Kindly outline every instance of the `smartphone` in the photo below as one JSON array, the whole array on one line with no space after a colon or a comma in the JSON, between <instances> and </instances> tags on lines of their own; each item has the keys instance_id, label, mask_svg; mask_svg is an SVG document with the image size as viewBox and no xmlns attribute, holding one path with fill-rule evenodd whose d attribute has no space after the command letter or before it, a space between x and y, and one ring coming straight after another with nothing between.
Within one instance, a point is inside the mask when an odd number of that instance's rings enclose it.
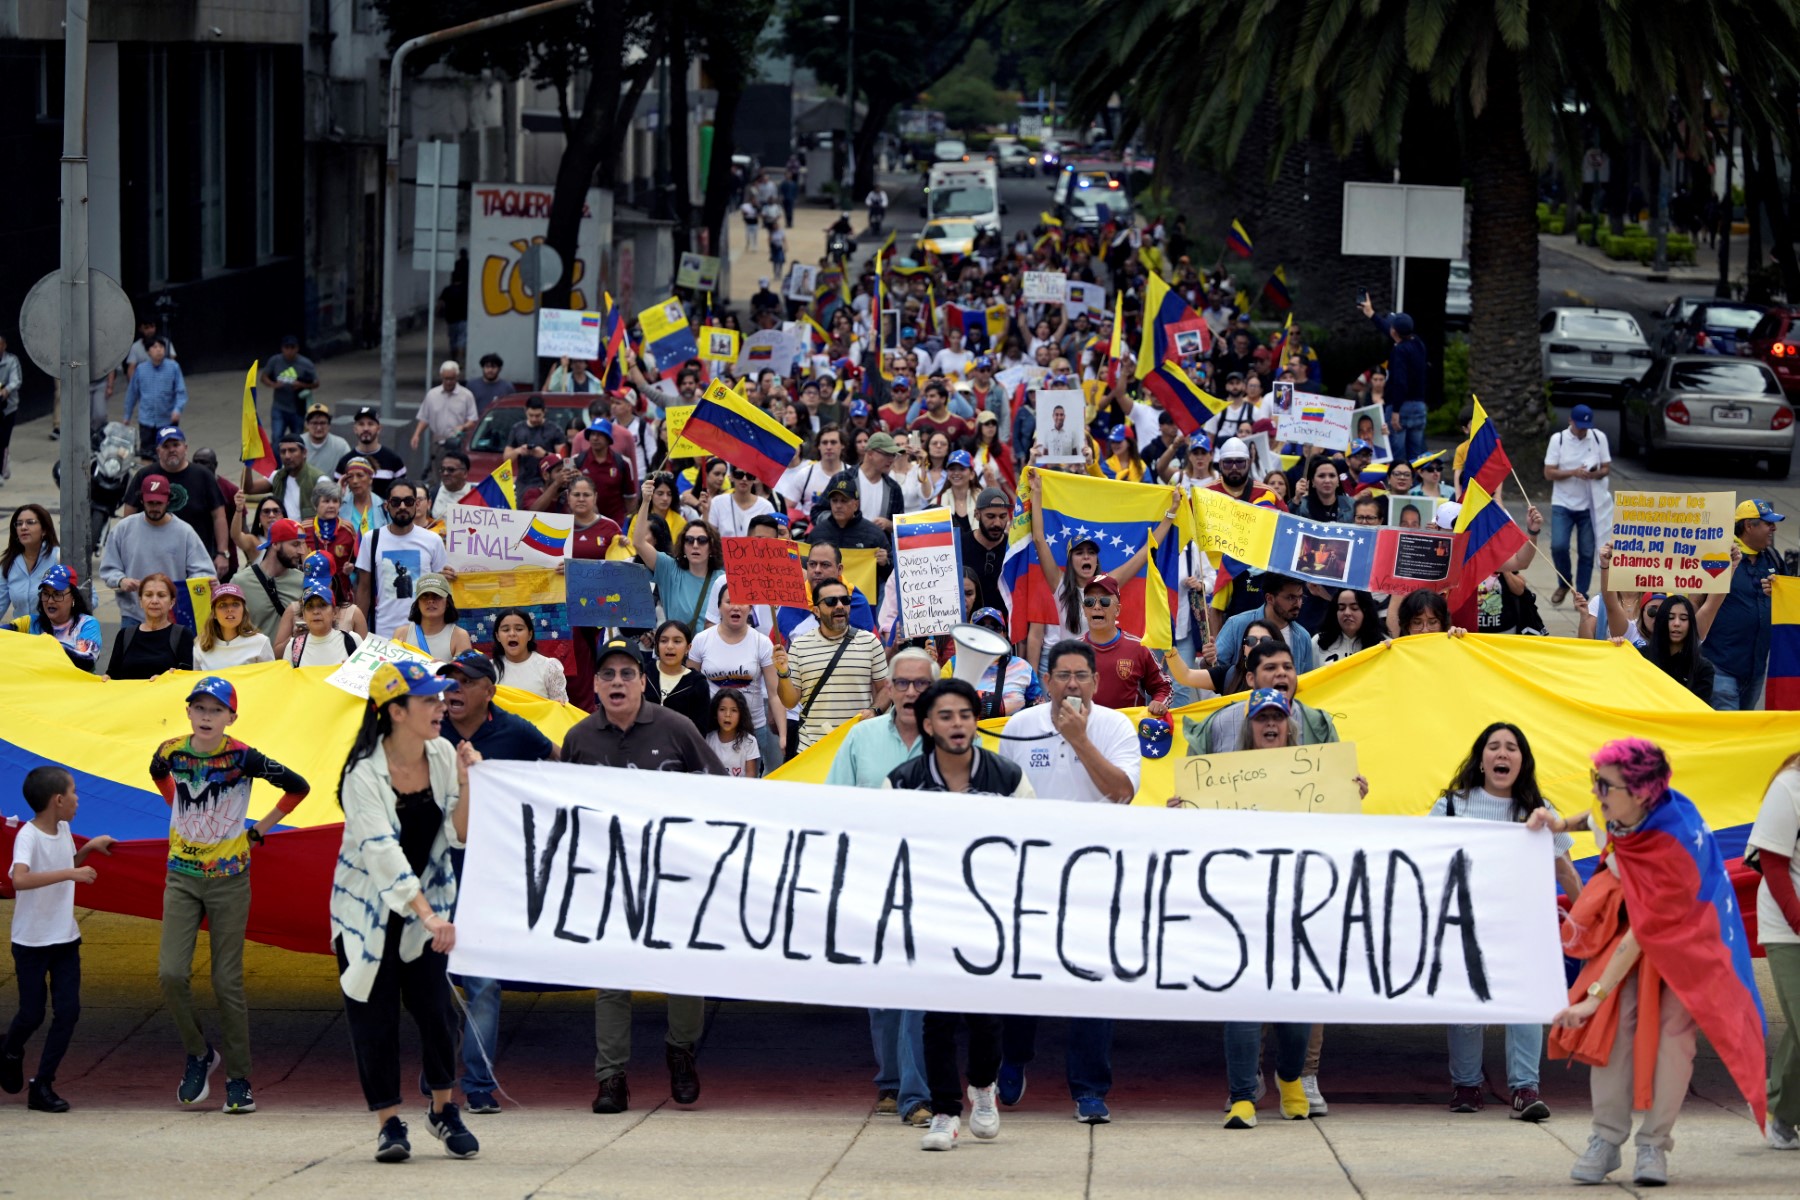
<instances>
[{"instance_id":1,"label":"smartphone","mask_svg":"<svg viewBox=\"0 0 1800 1200\"><path fill-rule=\"evenodd\" d=\"M1083 702L1079 697L1073 696L1067 696L1063 702L1065 709L1079 716L1083 711Z\"/></svg>"},{"instance_id":2,"label":"smartphone","mask_svg":"<svg viewBox=\"0 0 1800 1200\"><path fill-rule=\"evenodd\" d=\"M1369 302L1370 294L1366 288L1358 288L1355 297L1355 304L1359 307L1364 304Z\"/></svg>"}]
</instances>

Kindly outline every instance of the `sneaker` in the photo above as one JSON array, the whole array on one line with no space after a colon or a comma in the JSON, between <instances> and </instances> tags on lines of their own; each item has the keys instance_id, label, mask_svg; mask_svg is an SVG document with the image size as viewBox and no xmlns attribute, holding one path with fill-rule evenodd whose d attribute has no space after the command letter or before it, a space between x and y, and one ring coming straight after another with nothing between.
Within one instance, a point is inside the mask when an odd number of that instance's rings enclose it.
<instances>
[{"instance_id":1,"label":"sneaker","mask_svg":"<svg viewBox=\"0 0 1800 1200\"><path fill-rule=\"evenodd\" d=\"M1320 1091L1316 1074L1305 1074L1301 1076L1301 1081L1309 1107L1309 1116L1314 1118L1327 1115L1328 1111L1328 1106Z\"/></svg>"},{"instance_id":2,"label":"sneaker","mask_svg":"<svg viewBox=\"0 0 1800 1200\"><path fill-rule=\"evenodd\" d=\"M1277 1075L1277 1086L1280 1097L1281 1114L1284 1120L1302 1120L1310 1118L1310 1107L1302 1084L1299 1079L1283 1080Z\"/></svg>"},{"instance_id":3,"label":"sneaker","mask_svg":"<svg viewBox=\"0 0 1800 1200\"><path fill-rule=\"evenodd\" d=\"M60 441L60 429L53 428L49 435L49 440L54 441Z\"/></svg>"},{"instance_id":4,"label":"sneaker","mask_svg":"<svg viewBox=\"0 0 1800 1200\"><path fill-rule=\"evenodd\" d=\"M405 1161L410 1155L410 1143L407 1137L407 1125L396 1115L387 1119L380 1129L375 1157L378 1162L391 1163Z\"/></svg>"},{"instance_id":5,"label":"sneaker","mask_svg":"<svg viewBox=\"0 0 1800 1200\"><path fill-rule=\"evenodd\" d=\"M1474 1113L1482 1111L1484 1104L1483 1093L1481 1087L1457 1085L1454 1089L1454 1093L1449 1110L1456 1113Z\"/></svg>"},{"instance_id":6,"label":"sneaker","mask_svg":"<svg viewBox=\"0 0 1800 1200\"><path fill-rule=\"evenodd\" d=\"M1230 1105L1224 1125L1225 1129L1250 1129L1255 1127L1257 1123L1256 1107L1254 1101L1236 1101Z\"/></svg>"},{"instance_id":7,"label":"sneaker","mask_svg":"<svg viewBox=\"0 0 1800 1200\"><path fill-rule=\"evenodd\" d=\"M1535 1123L1548 1120L1551 1114L1547 1105L1541 1098L1537 1088L1525 1087L1513 1091L1510 1115L1512 1119Z\"/></svg>"},{"instance_id":8,"label":"sneaker","mask_svg":"<svg viewBox=\"0 0 1800 1200\"><path fill-rule=\"evenodd\" d=\"M1571 1169L1570 1176L1573 1181L1584 1184L1598 1184L1604 1182L1607 1175L1621 1166L1620 1148L1597 1135L1591 1135L1586 1149Z\"/></svg>"},{"instance_id":9,"label":"sneaker","mask_svg":"<svg viewBox=\"0 0 1800 1200\"><path fill-rule=\"evenodd\" d=\"M182 1080L178 1088L177 1099L183 1105L194 1105L206 1100L210 1092L209 1075L222 1064L222 1056L209 1045L203 1056L187 1056Z\"/></svg>"},{"instance_id":10,"label":"sneaker","mask_svg":"<svg viewBox=\"0 0 1800 1200\"><path fill-rule=\"evenodd\" d=\"M1080 1123L1092 1125L1110 1123L1110 1112L1103 1098L1098 1096L1084 1096L1077 1099L1075 1118Z\"/></svg>"},{"instance_id":11,"label":"sneaker","mask_svg":"<svg viewBox=\"0 0 1800 1200\"><path fill-rule=\"evenodd\" d=\"M960 1128L960 1119L956 1116L948 1114L933 1114L930 1119L929 1130L921 1137L921 1149L929 1151L948 1151L957 1147Z\"/></svg>"},{"instance_id":12,"label":"sneaker","mask_svg":"<svg viewBox=\"0 0 1800 1200\"><path fill-rule=\"evenodd\" d=\"M970 1105L969 1128L972 1135L981 1140L990 1140L998 1136L1000 1124L1000 1118L996 1105L996 1085L990 1085L984 1088L968 1086L967 1095Z\"/></svg>"},{"instance_id":13,"label":"sneaker","mask_svg":"<svg viewBox=\"0 0 1800 1200\"><path fill-rule=\"evenodd\" d=\"M627 1111L629 1107L629 1087L625 1073L620 1071L600 1081L596 1097L592 1105L592 1111L597 1114L615 1114Z\"/></svg>"},{"instance_id":14,"label":"sneaker","mask_svg":"<svg viewBox=\"0 0 1800 1200\"><path fill-rule=\"evenodd\" d=\"M1267 1088L1266 1078L1262 1076L1259 1071L1252 1103L1259 1104L1266 1094ZM1233 1102L1228 1098L1221 1111L1228 1113L1233 1109Z\"/></svg>"},{"instance_id":15,"label":"sneaker","mask_svg":"<svg viewBox=\"0 0 1800 1200\"><path fill-rule=\"evenodd\" d=\"M226 1100L221 1110L228 1114L248 1114L256 1111L256 1106L250 1082L246 1079L228 1079Z\"/></svg>"},{"instance_id":16,"label":"sneaker","mask_svg":"<svg viewBox=\"0 0 1800 1200\"><path fill-rule=\"evenodd\" d=\"M898 1094L896 1090L880 1090L874 1111L879 1115L898 1114Z\"/></svg>"},{"instance_id":17,"label":"sneaker","mask_svg":"<svg viewBox=\"0 0 1800 1200\"><path fill-rule=\"evenodd\" d=\"M446 1153L457 1158L471 1158L477 1155L479 1148L478 1139L465 1127L458 1104L449 1101L437 1110L427 1110L427 1121L429 1133L444 1143Z\"/></svg>"},{"instance_id":18,"label":"sneaker","mask_svg":"<svg viewBox=\"0 0 1800 1200\"><path fill-rule=\"evenodd\" d=\"M54 1092L49 1081L30 1080L27 1104L29 1110L52 1113L60 1113L69 1112L70 1104Z\"/></svg>"},{"instance_id":19,"label":"sneaker","mask_svg":"<svg viewBox=\"0 0 1800 1200\"><path fill-rule=\"evenodd\" d=\"M22 1055L0 1054L0 1089L9 1094L17 1094L25 1087Z\"/></svg>"},{"instance_id":20,"label":"sneaker","mask_svg":"<svg viewBox=\"0 0 1800 1200\"><path fill-rule=\"evenodd\" d=\"M1559 585L1552 594L1550 602L1554 605L1560 605L1568 595L1569 590L1566 585Z\"/></svg>"},{"instance_id":21,"label":"sneaker","mask_svg":"<svg viewBox=\"0 0 1800 1200\"><path fill-rule=\"evenodd\" d=\"M1795 1126L1771 1114L1767 1118L1767 1143L1773 1150L1800 1150L1800 1135Z\"/></svg>"},{"instance_id":22,"label":"sneaker","mask_svg":"<svg viewBox=\"0 0 1800 1200\"><path fill-rule=\"evenodd\" d=\"M1638 1145L1636 1155L1636 1160L1633 1173L1633 1182L1641 1186L1665 1186L1668 1182L1667 1153L1662 1148L1650 1145Z\"/></svg>"},{"instance_id":23,"label":"sneaker","mask_svg":"<svg viewBox=\"0 0 1800 1200\"><path fill-rule=\"evenodd\" d=\"M485 1090L476 1090L465 1093L464 1111L473 1114L491 1114L501 1112L501 1107L495 1096L494 1092Z\"/></svg>"},{"instance_id":24,"label":"sneaker","mask_svg":"<svg viewBox=\"0 0 1800 1200\"><path fill-rule=\"evenodd\" d=\"M996 1087L999 1102L1009 1107L1016 1106L1021 1101L1026 1089L1026 1078L1024 1066L1003 1061L997 1076Z\"/></svg>"},{"instance_id":25,"label":"sneaker","mask_svg":"<svg viewBox=\"0 0 1800 1200\"><path fill-rule=\"evenodd\" d=\"M695 1056L691 1050L669 1045L665 1053L670 1076L670 1096L677 1104L691 1105L697 1102L701 1092L701 1085L697 1075Z\"/></svg>"},{"instance_id":26,"label":"sneaker","mask_svg":"<svg viewBox=\"0 0 1800 1200\"><path fill-rule=\"evenodd\" d=\"M930 1125L933 1115L928 1104L918 1104L902 1118L905 1124L920 1127Z\"/></svg>"}]
</instances>

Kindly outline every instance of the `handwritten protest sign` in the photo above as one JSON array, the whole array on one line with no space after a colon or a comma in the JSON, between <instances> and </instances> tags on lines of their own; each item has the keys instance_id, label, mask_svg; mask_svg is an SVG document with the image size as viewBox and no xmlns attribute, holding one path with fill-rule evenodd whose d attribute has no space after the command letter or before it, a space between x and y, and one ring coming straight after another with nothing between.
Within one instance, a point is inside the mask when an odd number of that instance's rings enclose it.
<instances>
[{"instance_id":1,"label":"handwritten protest sign","mask_svg":"<svg viewBox=\"0 0 1800 1200\"><path fill-rule=\"evenodd\" d=\"M1610 576L1612 586L1635 591L1710 593L1727 591L1736 496L1733 492L1683 493L1619 491L1613 497L1613 553Z\"/></svg>"},{"instance_id":2,"label":"handwritten protest sign","mask_svg":"<svg viewBox=\"0 0 1800 1200\"><path fill-rule=\"evenodd\" d=\"M1040 271L1026 271L1023 276L1023 299L1029 303L1062 303L1065 295L1066 276L1063 272Z\"/></svg>"},{"instance_id":3,"label":"handwritten protest sign","mask_svg":"<svg viewBox=\"0 0 1800 1200\"><path fill-rule=\"evenodd\" d=\"M368 699L370 680L375 670L385 663L411 661L434 667L435 663L429 654L386 638L369 635L357 648L324 682L361 699Z\"/></svg>"},{"instance_id":4,"label":"handwritten protest sign","mask_svg":"<svg viewBox=\"0 0 1800 1200\"><path fill-rule=\"evenodd\" d=\"M707 451L682 437L682 432L696 406L691 404L669 406L665 410L665 434L669 447L667 459L696 458L705 456Z\"/></svg>"},{"instance_id":5,"label":"handwritten protest sign","mask_svg":"<svg viewBox=\"0 0 1800 1200\"><path fill-rule=\"evenodd\" d=\"M553 566L565 560L574 518L567 514L490 508L478 505L456 504L445 524L446 565L457 571L503 571L524 566Z\"/></svg>"},{"instance_id":6,"label":"handwritten protest sign","mask_svg":"<svg viewBox=\"0 0 1800 1200\"><path fill-rule=\"evenodd\" d=\"M803 557L796 543L787 539L742 536L722 538L722 549L729 594L733 603L807 607L811 603L804 572Z\"/></svg>"},{"instance_id":7,"label":"handwritten protest sign","mask_svg":"<svg viewBox=\"0 0 1800 1200\"><path fill-rule=\"evenodd\" d=\"M1278 415L1277 434L1279 440L1340 450L1349 446L1354 401L1343 398L1296 392L1288 409Z\"/></svg>"},{"instance_id":8,"label":"handwritten protest sign","mask_svg":"<svg viewBox=\"0 0 1800 1200\"><path fill-rule=\"evenodd\" d=\"M588 360L598 358L602 318L599 312L546 309L539 309L538 318L536 352L538 356L554 358L566 357Z\"/></svg>"},{"instance_id":9,"label":"handwritten protest sign","mask_svg":"<svg viewBox=\"0 0 1800 1200\"><path fill-rule=\"evenodd\" d=\"M1378 533L1368 590L1382 593L1395 594L1418 590L1444 591L1453 588L1459 575L1460 557L1455 551L1455 538L1451 533L1425 530L1387 529Z\"/></svg>"},{"instance_id":10,"label":"handwritten protest sign","mask_svg":"<svg viewBox=\"0 0 1800 1200\"><path fill-rule=\"evenodd\" d=\"M649 573L637 563L590 560L570 560L565 566L568 618L571 627L610 627L649 628L655 625L655 609L651 591Z\"/></svg>"},{"instance_id":11,"label":"handwritten protest sign","mask_svg":"<svg viewBox=\"0 0 1800 1200\"><path fill-rule=\"evenodd\" d=\"M1324 813L1361 813L1355 743L1338 742L1184 757L1177 762L1174 775L1176 796L1194 807L1217 810Z\"/></svg>"},{"instance_id":12,"label":"handwritten protest sign","mask_svg":"<svg viewBox=\"0 0 1800 1200\"><path fill-rule=\"evenodd\" d=\"M947 633L964 619L959 541L949 508L938 508L894 517L895 575L899 612L905 637L920 637Z\"/></svg>"},{"instance_id":13,"label":"handwritten protest sign","mask_svg":"<svg viewBox=\"0 0 1800 1200\"><path fill-rule=\"evenodd\" d=\"M757 330L743 339L737 361L736 372L741 375L755 375L766 368L785 375L791 368L799 352L799 338L795 335L782 329Z\"/></svg>"},{"instance_id":14,"label":"handwritten protest sign","mask_svg":"<svg viewBox=\"0 0 1800 1200\"><path fill-rule=\"evenodd\" d=\"M1279 515L1276 510L1239 501L1224 493L1204 488L1193 488L1191 492L1196 516L1197 540L1202 551L1218 553L1257 567L1267 565L1274 539Z\"/></svg>"}]
</instances>

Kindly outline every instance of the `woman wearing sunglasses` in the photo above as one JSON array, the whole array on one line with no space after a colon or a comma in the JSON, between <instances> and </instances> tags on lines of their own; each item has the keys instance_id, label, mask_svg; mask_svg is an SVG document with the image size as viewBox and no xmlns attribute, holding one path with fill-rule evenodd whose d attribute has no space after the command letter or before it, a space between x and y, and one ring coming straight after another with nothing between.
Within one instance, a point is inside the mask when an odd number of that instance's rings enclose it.
<instances>
[{"instance_id":1,"label":"woman wearing sunglasses","mask_svg":"<svg viewBox=\"0 0 1800 1200\"><path fill-rule=\"evenodd\" d=\"M665 618L680 621L695 632L706 628L704 619L711 593L724 581L722 546L716 529L704 519L693 519L685 525L673 555L659 551L651 540L650 521L654 484L646 483L642 486L640 507L632 528L632 547L642 562L651 569ZM730 500L714 505L714 512L730 507Z\"/></svg>"},{"instance_id":2,"label":"woman wearing sunglasses","mask_svg":"<svg viewBox=\"0 0 1800 1200\"><path fill-rule=\"evenodd\" d=\"M775 512L774 506L768 499L756 493L756 477L750 472L731 465L730 470L731 491L728 496L717 497L710 506L709 519L721 537L734 537L747 536L754 517Z\"/></svg>"}]
</instances>

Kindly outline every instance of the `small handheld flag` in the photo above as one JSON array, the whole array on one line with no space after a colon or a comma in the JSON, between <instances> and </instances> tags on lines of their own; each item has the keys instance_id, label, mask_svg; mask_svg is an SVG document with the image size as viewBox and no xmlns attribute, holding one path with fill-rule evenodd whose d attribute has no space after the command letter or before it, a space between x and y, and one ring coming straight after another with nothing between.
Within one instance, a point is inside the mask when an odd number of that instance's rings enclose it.
<instances>
[{"instance_id":1,"label":"small handheld flag","mask_svg":"<svg viewBox=\"0 0 1800 1200\"><path fill-rule=\"evenodd\" d=\"M558 557L563 556L569 533L549 526L540 518L534 518L525 534L520 537L521 544L547 556Z\"/></svg>"},{"instance_id":2,"label":"small handheld flag","mask_svg":"<svg viewBox=\"0 0 1800 1200\"><path fill-rule=\"evenodd\" d=\"M1278 265L1265 285L1262 295L1277 311L1286 312L1293 306L1284 267Z\"/></svg>"},{"instance_id":3,"label":"small handheld flag","mask_svg":"<svg viewBox=\"0 0 1800 1200\"><path fill-rule=\"evenodd\" d=\"M1226 248L1241 257L1247 259L1252 256L1253 244L1249 235L1240 221L1234 218L1231 228L1226 237Z\"/></svg>"},{"instance_id":4,"label":"small handheld flag","mask_svg":"<svg viewBox=\"0 0 1800 1200\"><path fill-rule=\"evenodd\" d=\"M240 458L247 468L265 476L272 476L278 468L278 464L257 412L255 386L258 375L258 364L253 360L245 379L241 420L241 443Z\"/></svg>"},{"instance_id":5,"label":"small handheld flag","mask_svg":"<svg viewBox=\"0 0 1800 1200\"><path fill-rule=\"evenodd\" d=\"M773 488L793 461L800 445L800 438L764 412L752 406L743 396L716 380L710 384L683 428L682 436L699 447L752 474Z\"/></svg>"},{"instance_id":6,"label":"small handheld flag","mask_svg":"<svg viewBox=\"0 0 1800 1200\"><path fill-rule=\"evenodd\" d=\"M483 480L475 486L473 495L478 496L481 503L490 508L517 508L517 503L514 462L510 459L503 461Z\"/></svg>"}]
</instances>

